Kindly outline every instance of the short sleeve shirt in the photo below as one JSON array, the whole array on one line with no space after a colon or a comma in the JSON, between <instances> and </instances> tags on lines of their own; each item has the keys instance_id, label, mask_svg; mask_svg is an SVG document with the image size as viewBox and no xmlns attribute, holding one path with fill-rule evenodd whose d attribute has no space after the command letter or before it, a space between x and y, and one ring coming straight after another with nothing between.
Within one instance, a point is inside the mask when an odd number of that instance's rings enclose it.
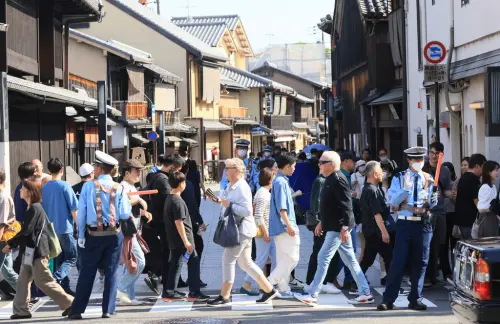
<instances>
[{"instance_id":1,"label":"short sleeve shirt","mask_svg":"<svg viewBox=\"0 0 500 324\"><path fill-rule=\"evenodd\" d=\"M184 244L178 232L175 222L177 220L182 220L184 225L185 230L188 241L194 246L194 241L191 218L190 217L188 208L186 204L183 199L179 195L169 194L165 200L164 213L164 220L168 243L171 250L178 249L184 247Z\"/></svg>"},{"instance_id":2,"label":"short sleeve shirt","mask_svg":"<svg viewBox=\"0 0 500 324\"><path fill-rule=\"evenodd\" d=\"M60 180L50 180L42 187L42 206L50 221L53 223L56 234L64 234L73 233L73 220L71 212L78 209L78 201L72 187L67 182Z\"/></svg>"},{"instance_id":3,"label":"short sleeve shirt","mask_svg":"<svg viewBox=\"0 0 500 324\"><path fill-rule=\"evenodd\" d=\"M379 231L378 227L375 221L375 215L380 214L385 222L390 215L390 212L388 208L386 203L384 194L382 190L376 186L368 182L364 185L360 200L362 217L362 225L363 233L367 236L375 234Z\"/></svg>"},{"instance_id":4,"label":"short sleeve shirt","mask_svg":"<svg viewBox=\"0 0 500 324\"><path fill-rule=\"evenodd\" d=\"M273 182L271 192L270 217L270 225L269 232L270 236L277 236L285 232L286 232L286 225L281 218L280 211L283 210L287 210L288 218L293 226L298 229L296 222L294 206L291 190L288 179L286 176L279 172Z\"/></svg>"},{"instance_id":5,"label":"short sleeve shirt","mask_svg":"<svg viewBox=\"0 0 500 324\"><path fill-rule=\"evenodd\" d=\"M1 191L0 189L0 224L8 224L12 223L15 219L15 212L13 199L10 196L3 188Z\"/></svg>"}]
</instances>

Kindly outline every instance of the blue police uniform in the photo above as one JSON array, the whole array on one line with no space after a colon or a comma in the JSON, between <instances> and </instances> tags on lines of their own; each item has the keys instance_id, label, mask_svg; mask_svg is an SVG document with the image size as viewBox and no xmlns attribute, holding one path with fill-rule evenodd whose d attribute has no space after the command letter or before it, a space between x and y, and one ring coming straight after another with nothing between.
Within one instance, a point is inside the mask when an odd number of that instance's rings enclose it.
<instances>
[{"instance_id":1,"label":"blue police uniform","mask_svg":"<svg viewBox=\"0 0 500 324\"><path fill-rule=\"evenodd\" d=\"M409 307L415 305L421 301L424 278L428 262L430 245L429 235L432 237L432 231L429 232L430 224L424 222L422 214L415 214L414 207L423 208L427 211L437 203L437 197L433 192L433 186L431 176L421 171L415 172L410 169L399 173L393 178L388 194L391 206L402 208L397 212L398 218L396 226L396 237L393 258L387 279L387 285L383 297L383 304L390 307L384 308L379 305L379 310L392 309L392 305L397 298L406 266L409 260L411 267L411 291L408 297ZM427 151L425 148L415 147L405 150L409 158L423 158Z\"/></svg>"},{"instance_id":2,"label":"blue police uniform","mask_svg":"<svg viewBox=\"0 0 500 324\"><path fill-rule=\"evenodd\" d=\"M221 192L225 190L227 187L229 183L229 180L228 180L225 172L224 171L220 182L220 188ZM246 147L247 151L250 144L250 141L249 141L245 139L240 139L236 141L235 142L236 147ZM248 167L249 159L248 157L244 159L243 159L246 170Z\"/></svg>"},{"instance_id":3,"label":"blue police uniform","mask_svg":"<svg viewBox=\"0 0 500 324\"><path fill-rule=\"evenodd\" d=\"M116 229L110 228L110 205L111 199L110 194L100 191L102 211L102 230L98 224L98 216L96 210L96 190L94 181L88 181L83 186L79 201L77 224L82 267L78 281L75 298L71 310L71 318L79 318L86 308L89 301L98 265L104 265L105 279L102 307L103 315L115 313L117 286L117 274L123 243L123 235L118 228L120 219L128 219L131 214L131 207L129 199L122 194L122 187L118 185L114 203ZM96 163L111 165L117 165L118 161L112 157L100 151L96 151ZM112 188L117 185L112 179L110 175L101 175L97 178L102 188Z\"/></svg>"},{"instance_id":4,"label":"blue police uniform","mask_svg":"<svg viewBox=\"0 0 500 324\"><path fill-rule=\"evenodd\" d=\"M260 173L260 169L258 167L260 162L269 159L274 160L271 155L273 147L267 145L263 147L263 151L264 153L269 152L269 156L265 156L257 160L254 160L250 176L250 180L249 184L252 191L254 193L260 189L259 178Z\"/></svg>"}]
</instances>

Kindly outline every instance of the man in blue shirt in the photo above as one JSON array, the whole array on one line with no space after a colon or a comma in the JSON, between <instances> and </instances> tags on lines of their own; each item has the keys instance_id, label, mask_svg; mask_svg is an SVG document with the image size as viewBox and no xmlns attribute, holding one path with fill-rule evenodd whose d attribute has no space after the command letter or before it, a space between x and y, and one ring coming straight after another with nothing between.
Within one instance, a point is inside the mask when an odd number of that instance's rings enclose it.
<instances>
[{"instance_id":1,"label":"man in blue shirt","mask_svg":"<svg viewBox=\"0 0 500 324\"><path fill-rule=\"evenodd\" d=\"M70 185L66 182L61 180L64 173L63 163L57 158L52 158L47 162L47 167L51 175L51 180L48 180L42 189L42 205L49 219L53 224L61 246L62 252L56 259L56 271L52 274L56 280L68 294L75 296L70 287L70 281L68 276L72 267L76 266L77 252L77 246L76 241L73 235L73 224L76 223L77 215L78 201L75 194Z\"/></svg>"},{"instance_id":2,"label":"man in blue shirt","mask_svg":"<svg viewBox=\"0 0 500 324\"><path fill-rule=\"evenodd\" d=\"M388 194L392 209L396 211L398 216L396 227L396 233L395 246L393 252L393 258L387 279L386 289L383 296L383 302L376 308L381 311L392 310L400 289L401 282L408 259L411 265L411 291L408 297L409 304L408 308L415 310L426 310L427 306L422 301L422 292L425 274L429 258L430 244L432 238L431 223L433 215L429 212L438 203L438 195L433 190L433 180L430 175L422 171L424 164L424 158L428 149L421 147L414 147L404 150L408 157L409 169L394 175Z\"/></svg>"},{"instance_id":3,"label":"man in blue shirt","mask_svg":"<svg viewBox=\"0 0 500 324\"><path fill-rule=\"evenodd\" d=\"M288 177L292 175L295 169L296 160L293 155L288 153L279 155L276 162L279 170L277 175L273 182L271 192L270 214L269 223L269 235L274 238L276 248L277 262L276 267L270 275L268 279L272 285L277 285L282 298L294 298L288 283L292 271L297 265L299 260L300 238L298 226L297 226L292 195L292 191L289 184Z\"/></svg>"},{"instance_id":4,"label":"man in blue shirt","mask_svg":"<svg viewBox=\"0 0 500 324\"><path fill-rule=\"evenodd\" d=\"M83 186L79 201L77 222L78 238L78 244L81 249L82 267L78 281L75 298L72 305L70 319L81 319L89 301L98 265L103 262L105 271L105 278L102 307L102 318L109 318L115 314L117 287L117 271L123 244L123 235L119 226L119 221L131 218L131 208L130 201L127 196L123 195L123 187L113 181L111 175L118 161L114 158L100 151L96 151L94 169L98 180L89 181ZM115 208L110 208L112 203Z\"/></svg>"}]
</instances>

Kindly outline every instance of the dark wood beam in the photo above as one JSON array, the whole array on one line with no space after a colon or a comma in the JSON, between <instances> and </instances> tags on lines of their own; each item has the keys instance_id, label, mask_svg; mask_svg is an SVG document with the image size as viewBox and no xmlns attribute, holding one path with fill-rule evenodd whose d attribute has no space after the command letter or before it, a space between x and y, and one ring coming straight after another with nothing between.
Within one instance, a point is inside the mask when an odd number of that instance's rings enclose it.
<instances>
[{"instance_id":1,"label":"dark wood beam","mask_svg":"<svg viewBox=\"0 0 500 324\"><path fill-rule=\"evenodd\" d=\"M55 79L55 50L54 27L54 20L55 16L54 11L54 0L45 0L39 2L38 11L39 9L39 51L40 73L40 82L49 85L54 85Z\"/></svg>"}]
</instances>

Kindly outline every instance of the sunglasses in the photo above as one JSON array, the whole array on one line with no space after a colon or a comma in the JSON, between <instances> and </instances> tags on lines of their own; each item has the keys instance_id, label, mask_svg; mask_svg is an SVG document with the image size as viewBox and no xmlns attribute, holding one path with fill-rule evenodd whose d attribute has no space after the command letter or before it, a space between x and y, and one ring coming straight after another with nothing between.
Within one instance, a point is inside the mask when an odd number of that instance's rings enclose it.
<instances>
[{"instance_id":1,"label":"sunglasses","mask_svg":"<svg viewBox=\"0 0 500 324\"><path fill-rule=\"evenodd\" d=\"M227 171L231 169L236 169L236 167L225 167L224 170Z\"/></svg>"},{"instance_id":2,"label":"sunglasses","mask_svg":"<svg viewBox=\"0 0 500 324\"><path fill-rule=\"evenodd\" d=\"M318 163L320 164L318 165L322 165L327 164L333 162L331 161L320 160Z\"/></svg>"}]
</instances>

